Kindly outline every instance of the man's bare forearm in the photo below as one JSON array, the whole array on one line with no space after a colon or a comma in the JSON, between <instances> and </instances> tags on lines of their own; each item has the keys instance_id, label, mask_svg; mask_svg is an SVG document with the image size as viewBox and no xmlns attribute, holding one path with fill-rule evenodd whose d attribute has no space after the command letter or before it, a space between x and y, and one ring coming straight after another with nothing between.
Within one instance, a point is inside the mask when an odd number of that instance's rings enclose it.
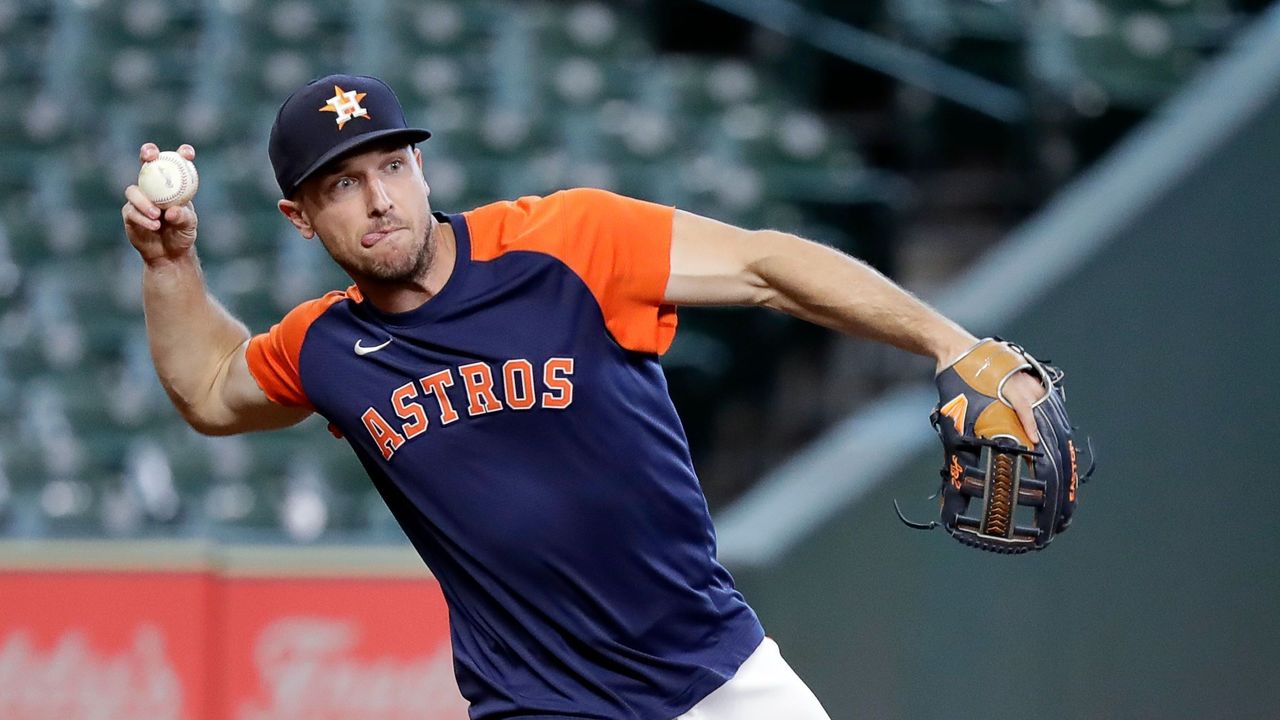
<instances>
[{"instance_id":1,"label":"man's bare forearm","mask_svg":"<svg viewBox=\"0 0 1280 720\"><path fill-rule=\"evenodd\" d=\"M764 249L750 268L762 284L761 304L843 333L887 343L907 351L933 358L941 367L959 355L977 341L972 335L866 264L833 249L784 233L766 231L756 234Z\"/></svg>"},{"instance_id":2,"label":"man's bare forearm","mask_svg":"<svg viewBox=\"0 0 1280 720\"><path fill-rule=\"evenodd\" d=\"M147 330L154 363L161 383L182 415L197 429L207 423L206 408L214 406L211 396L229 365L229 359L249 337L248 330L207 293L198 259L193 250L179 257L146 263L143 277L143 296Z\"/></svg>"}]
</instances>

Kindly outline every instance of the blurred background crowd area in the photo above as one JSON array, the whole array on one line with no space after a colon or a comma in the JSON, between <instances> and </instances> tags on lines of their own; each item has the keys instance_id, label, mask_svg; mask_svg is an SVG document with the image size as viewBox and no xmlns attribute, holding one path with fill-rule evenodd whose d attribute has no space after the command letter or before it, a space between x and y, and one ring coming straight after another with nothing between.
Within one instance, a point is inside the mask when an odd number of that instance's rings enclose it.
<instances>
[{"instance_id":1,"label":"blurred background crowd area","mask_svg":"<svg viewBox=\"0 0 1280 720\"><path fill-rule=\"evenodd\" d=\"M396 87L411 122L435 131L423 149L434 208L447 211L573 186L603 187L743 225L792 231L857 255L925 297L1032 211L1168 97L1266 3L1256 0L996 0L523 2L515 0L282 0L0 0L0 84L7 100L0 116L0 535L24 537L192 535L242 540L382 542L400 534L348 448L314 418L289 431L229 438L198 437L173 412L150 363L140 301L140 265L121 229L122 189L136 179L138 146L149 139L168 149L188 141L198 149L201 255L211 291L255 332L264 331L295 303L348 283L317 244L303 241L274 209L278 195L265 150L270 119L287 93L311 78L338 71L380 75ZM931 366L761 310L684 309L675 346L663 360L710 503L716 509L819 431L900 379L928 374Z\"/></svg>"}]
</instances>

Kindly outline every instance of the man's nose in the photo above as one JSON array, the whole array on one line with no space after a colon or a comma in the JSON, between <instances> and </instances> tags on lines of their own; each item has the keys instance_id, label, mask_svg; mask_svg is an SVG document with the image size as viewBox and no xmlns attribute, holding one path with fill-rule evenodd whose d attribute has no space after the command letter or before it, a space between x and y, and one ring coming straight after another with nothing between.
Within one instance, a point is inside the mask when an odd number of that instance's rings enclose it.
<instances>
[{"instance_id":1,"label":"man's nose","mask_svg":"<svg viewBox=\"0 0 1280 720\"><path fill-rule=\"evenodd\" d=\"M370 215L375 217L387 214L391 210L393 203L384 184L379 179L375 179L367 183L367 202Z\"/></svg>"}]
</instances>

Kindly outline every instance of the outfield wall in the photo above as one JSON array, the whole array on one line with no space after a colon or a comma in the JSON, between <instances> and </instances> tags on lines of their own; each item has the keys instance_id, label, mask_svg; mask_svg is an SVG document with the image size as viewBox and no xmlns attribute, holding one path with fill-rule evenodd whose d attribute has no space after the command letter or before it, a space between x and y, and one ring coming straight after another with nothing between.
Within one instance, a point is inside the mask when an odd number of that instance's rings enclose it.
<instances>
[{"instance_id":1,"label":"outfield wall","mask_svg":"<svg viewBox=\"0 0 1280 720\"><path fill-rule=\"evenodd\" d=\"M222 547L184 541L142 542L45 542L0 542L0 717L9 720L284 720L355 718L374 720L463 720L467 709L454 681L445 606L437 584L409 548L264 548Z\"/></svg>"}]
</instances>

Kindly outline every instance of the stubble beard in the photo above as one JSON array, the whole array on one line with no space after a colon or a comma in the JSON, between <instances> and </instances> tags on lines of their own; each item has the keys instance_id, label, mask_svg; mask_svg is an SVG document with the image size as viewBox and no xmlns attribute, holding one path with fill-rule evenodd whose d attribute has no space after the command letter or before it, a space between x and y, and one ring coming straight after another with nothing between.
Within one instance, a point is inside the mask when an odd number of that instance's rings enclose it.
<instances>
[{"instance_id":1,"label":"stubble beard","mask_svg":"<svg viewBox=\"0 0 1280 720\"><path fill-rule=\"evenodd\" d=\"M423 278L430 268L434 258L434 249L433 236L434 223L429 221L423 231L415 249L411 249L409 253L391 258L375 258L364 274L372 281L389 284L406 284Z\"/></svg>"},{"instance_id":2,"label":"stubble beard","mask_svg":"<svg viewBox=\"0 0 1280 720\"><path fill-rule=\"evenodd\" d=\"M389 258L362 259L358 257L340 257L327 247L330 255L353 280L388 285L400 285L412 283L424 277L433 263L435 254L434 232L435 224L429 214L416 248L411 248L408 253L395 255Z\"/></svg>"}]
</instances>

